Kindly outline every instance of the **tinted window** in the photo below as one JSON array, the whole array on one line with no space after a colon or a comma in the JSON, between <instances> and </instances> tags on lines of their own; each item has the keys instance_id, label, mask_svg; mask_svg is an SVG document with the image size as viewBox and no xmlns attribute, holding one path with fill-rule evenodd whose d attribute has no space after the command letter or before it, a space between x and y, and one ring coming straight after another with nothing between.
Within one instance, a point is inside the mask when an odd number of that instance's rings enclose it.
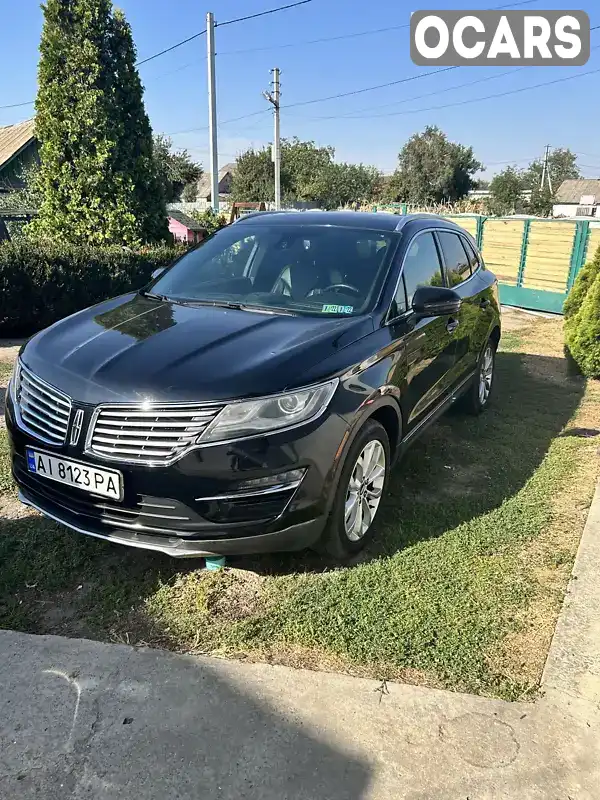
<instances>
[{"instance_id":1,"label":"tinted window","mask_svg":"<svg viewBox=\"0 0 600 800\"><path fill-rule=\"evenodd\" d=\"M447 274L448 286L456 286L471 276L471 266L461 239L458 235L452 233L437 231L445 261Z\"/></svg>"},{"instance_id":2,"label":"tinted window","mask_svg":"<svg viewBox=\"0 0 600 800\"><path fill-rule=\"evenodd\" d=\"M354 315L369 310L373 305L387 270L392 249L393 234L345 227L292 224L253 224L250 220L225 227L182 258L151 287L151 291L179 302L222 304L233 303L247 306L318 315Z\"/></svg>"},{"instance_id":3,"label":"tinted window","mask_svg":"<svg viewBox=\"0 0 600 800\"><path fill-rule=\"evenodd\" d=\"M478 254L475 248L468 239L462 239L463 243L466 247L468 259L471 266L471 273L473 273L479 268L480 264L480 259Z\"/></svg>"},{"instance_id":4,"label":"tinted window","mask_svg":"<svg viewBox=\"0 0 600 800\"><path fill-rule=\"evenodd\" d=\"M411 243L408 249L403 268L404 280L406 288L406 297L409 309L415 292L418 286L443 286L443 280L438 253L434 238L432 233L424 233L416 237Z\"/></svg>"}]
</instances>

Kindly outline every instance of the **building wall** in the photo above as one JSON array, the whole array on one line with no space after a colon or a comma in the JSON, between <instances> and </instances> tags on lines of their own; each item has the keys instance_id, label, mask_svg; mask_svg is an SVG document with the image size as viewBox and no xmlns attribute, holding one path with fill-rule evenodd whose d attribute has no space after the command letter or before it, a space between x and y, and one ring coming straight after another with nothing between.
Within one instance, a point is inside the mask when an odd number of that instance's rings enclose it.
<instances>
[{"instance_id":1,"label":"building wall","mask_svg":"<svg viewBox=\"0 0 600 800\"><path fill-rule=\"evenodd\" d=\"M558 217L563 216L569 218L575 218L577 209L579 204L553 204L553 217ZM596 205L596 214L600 214L598 210L598 205Z\"/></svg>"},{"instance_id":2,"label":"building wall","mask_svg":"<svg viewBox=\"0 0 600 800\"><path fill-rule=\"evenodd\" d=\"M191 231L184 225L176 220L169 218L169 230L176 240L180 241L189 242L194 241L194 233Z\"/></svg>"},{"instance_id":3,"label":"building wall","mask_svg":"<svg viewBox=\"0 0 600 800\"><path fill-rule=\"evenodd\" d=\"M24 189L24 185L21 174L23 170L28 168L34 163L39 163L39 153L37 141L34 140L5 166L0 169L0 191L6 190Z\"/></svg>"}]
</instances>

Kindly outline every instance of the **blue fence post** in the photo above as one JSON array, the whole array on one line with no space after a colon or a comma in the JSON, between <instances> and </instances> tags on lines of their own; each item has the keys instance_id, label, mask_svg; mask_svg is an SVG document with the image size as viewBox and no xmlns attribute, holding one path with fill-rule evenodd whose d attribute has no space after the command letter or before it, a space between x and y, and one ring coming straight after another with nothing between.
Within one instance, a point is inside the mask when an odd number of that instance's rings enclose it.
<instances>
[{"instance_id":1,"label":"blue fence post","mask_svg":"<svg viewBox=\"0 0 600 800\"><path fill-rule=\"evenodd\" d=\"M581 220L576 222L576 231L574 239L567 284L567 293L571 289L578 273L585 261L589 238L589 232L590 224L588 220Z\"/></svg>"},{"instance_id":2,"label":"blue fence post","mask_svg":"<svg viewBox=\"0 0 600 800\"><path fill-rule=\"evenodd\" d=\"M483 237L484 223L487 218L482 215L477 216L476 237L477 247L481 250L483 243Z\"/></svg>"},{"instance_id":3,"label":"blue fence post","mask_svg":"<svg viewBox=\"0 0 600 800\"><path fill-rule=\"evenodd\" d=\"M517 287L522 287L524 274L526 263L530 229L531 227L531 219L525 219L524 224L520 260L517 278Z\"/></svg>"}]
</instances>

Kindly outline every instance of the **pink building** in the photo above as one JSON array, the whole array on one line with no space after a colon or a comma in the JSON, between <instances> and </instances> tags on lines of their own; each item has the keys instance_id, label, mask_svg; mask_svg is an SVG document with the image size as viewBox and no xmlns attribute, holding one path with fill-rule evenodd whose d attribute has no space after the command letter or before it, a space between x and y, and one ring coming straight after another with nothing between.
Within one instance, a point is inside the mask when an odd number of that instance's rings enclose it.
<instances>
[{"instance_id":1,"label":"pink building","mask_svg":"<svg viewBox=\"0 0 600 800\"><path fill-rule=\"evenodd\" d=\"M192 244L196 244L204 239L206 235L206 230L196 220L182 212L177 210L169 210L168 215L169 230L176 241L185 242Z\"/></svg>"}]
</instances>

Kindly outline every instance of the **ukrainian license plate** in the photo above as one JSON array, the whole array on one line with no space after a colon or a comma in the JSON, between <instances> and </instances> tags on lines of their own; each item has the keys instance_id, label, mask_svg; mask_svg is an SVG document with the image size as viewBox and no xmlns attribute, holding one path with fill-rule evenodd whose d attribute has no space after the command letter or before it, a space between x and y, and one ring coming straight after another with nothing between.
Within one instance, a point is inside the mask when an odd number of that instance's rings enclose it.
<instances>
[{"instance_id":1,"label":"ukrainian license plate","mask_svg":"<svg viewBox=\"0 0 600 800\"><path fill-rule=\"evenodd\" d=\"M29 471L41 477L81 489L95 495L99 495L121 501L123 494L123 483L122 474L115 470L101 469L91 465L52 455L26 447L27 466Z\"/></svg>"}]
</instances>

